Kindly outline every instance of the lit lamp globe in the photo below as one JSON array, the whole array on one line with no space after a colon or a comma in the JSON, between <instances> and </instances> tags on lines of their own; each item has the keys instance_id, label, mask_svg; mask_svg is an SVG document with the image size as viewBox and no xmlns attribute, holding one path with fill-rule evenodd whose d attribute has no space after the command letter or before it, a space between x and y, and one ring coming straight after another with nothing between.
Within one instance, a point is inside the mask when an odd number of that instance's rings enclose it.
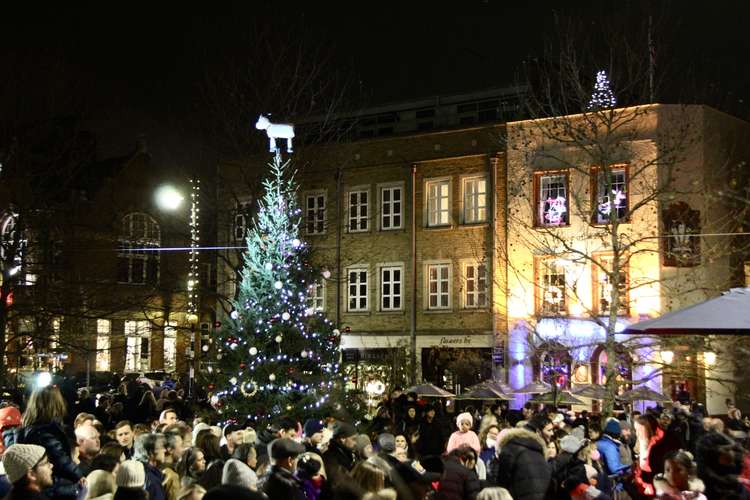
<instances>
[{"instance_id":1,"label":"lit lamp globe","mask_svg":"<svg viewBox=\"0 0 750 500\"><path fill-rule=\"evenodd\" d=\"M186 317L188 324L193 325L197 324L199 319L197 314L193 313L189 313Z\"/></svg>"},{"instance_id":2,"label":"lit lamp globe","mask_svg":"<svg viewBox=\"0 0 750 500\"><path fill-rule=\"evenodd\" d=\"M660 354L662 361L666 364L670 364L673 362L674 358L674 352L669 350L664 350L660 352Z\"/></svg>"},{"instance_id":3,"label":"lit lamp globe","mask_svg":"<svg viewBox=\"0 0 750 500\"><path fill-rule=\"evenodd\" d=\"M717 360L717 356L716 352L710 351L708 351L704 353L704 357L705 363L707 366L711 366L715 365Z\"/></svg>"},{"instance_id":4,"label":"lit lamp globe","mask_svg":"<svg viewBox=\"0 0 750 500\"><path fill-rule=\"evenodd\" d=\"M157 205L162 209L172 211L178 209L184 200L184 198L177 189L170 185L165 185L158 188L155 195Z\"/></svg>"}]
</instances>

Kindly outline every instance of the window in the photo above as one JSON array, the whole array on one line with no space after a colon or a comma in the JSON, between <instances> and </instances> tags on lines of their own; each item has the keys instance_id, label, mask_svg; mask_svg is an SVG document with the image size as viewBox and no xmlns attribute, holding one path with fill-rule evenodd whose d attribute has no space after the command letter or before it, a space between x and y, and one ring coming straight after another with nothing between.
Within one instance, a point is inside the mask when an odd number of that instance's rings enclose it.
<instances>
[{"instance_id":1,"label":"window","mask_svg":"<svg viewBox=\"0 0 750 500\"><path fill-rule=\"evenodd\" d=\"M464 308L482 308L487 306L487 268L484 264L472 263L464 266L465 289L464 300Z\"/></svg>"},{"instance_id":2,"label":"window","mask_svg":"<svg viewBox=\"0 0 750 500\"><path fill-rule=\"evenodd\" d=\"M567 173L561 173L540 173L535 175L535 206L537 207L536 220L535 222L537 226L546 227L551 227L567 225L569 223L568 202L568 177Z\"/></svg>"},{"instance_id":3,"label":"window","mask_svg":"<svg viewBox=\"0 0 750 500\"><path fill-rule=\"evenodd\" d=\"M698 266L701 262L701 220L700 211L691 209L687 203L680 201L669 205L661 214L664 233L666 237L663 246L663 266L686 267Z\"/></svg>"},{"instance_id":4,"label":"window","mask_svg":"<svg viewBox=\"0 0 750 500\"><path fill-rule=\"evenodd\" d=\"M366 311L368 308L368 272L367 268L361 267L348 269L347 273L348 295L348 311Z\"/></svg>"},{"instance_id":5,"label":"window","mask_svg":"<svg viewBox=\"0 0 750 500\"><path fill-rule=\"evenodd\" d=\"M440 263L438 264L429 264L427 267L428 289L428 309L437 310L450 308L450 263Z\"/></svg>"},{"instance_id":6,"label":"window","mask_svg":"<svg viewBox=\"0 0 750 500\"><path fill-rule=\"evenodd\" d=\"M308 288L308 295L307 297L308 307L315 311L321 312L325 310L325 283L323 280L322 282L316 283L311 284Z\"/></svg>"},{"instance_id":7,"label":"window","mask_svg":"<svg viewBox=\"0 0 750 500\"><path fill-rule=\"evenodd\" d=\"M248 229L251 218L250 213L251 205L251 201L247 200L248 201L237 201L234 211L233 222L233 235L235 240L244 240Z\"/></svg>"},{"instance_id":8,"label":"window","mask_svg":"<svg viewBox=\"0 0 750 500\"><path fill-rule=\"evenodd\" d=\"M559 259L549 258L537 260L538 264L537 308L538 314L547 316L552 315L565 315L567 311L566 306L566 279L564 266Z\"/></svg>"},{"instance_id":9,"label":"window","mask_svg":"<svg viewBox=\"0 0 750 500\"><path fill-rule=\"evenodd\" d=\"M96 358L96 371L110 371L110 365L111 359L110 355L111 321L99 319L97 322Z\"/></svg>"},{"instance_id":10,"label":"window","mask_svg":"<svg viewBox=\"0 0 750 500\"><path fill-rule=\"evenodd\" d=\"M324 193L315 193L306 195L305 204L306 230L307 234L313 235L320 234L324 234L325 230L325 206L326 198Z\"/></svg>"},{"instance_id":11,"label":"window","mask_svg":"<svg viewBox=\"0 0 750 500\"><path fill-rule=\"evenodd\" d=\"M450 179L429 181L426 183L427 205L427 226L444 226L450 224Z\"/></svg>"},{"instance_id":12,"label":"window","mask_svg":"<svg viewBox=\"0 0 750 500\"><path fill-rule=\"evenodd\" d=\"M157 284L159 277L159 265L160 229L155 220L145 213L133 213L127 215L123 218L120 242L120 250L118 254L118 282L132 284Z\"/></svg>"},{"instance_id":13,"label":"window","mask_svg":"<svg viewBox=\"0 0 750 500\"><path fill-rule=\"evenodd\" d=\"M472 178L467 178L463 180L463 222L469 224L483 222L487 221L487 183L485 177L474 177Z\"/></svg>"},{"instance_id":14,"label":"window","mask_svg":"<svg viewBox=\"0 0 750 500\"><path fill-rule=\"evenodd\" d=\"M167 323L164 328L164 337L163 352L164 370L169 373L176 371L177 365L177 329L173 323Z\"/></svg>"},{"instance_id":15,"label":"window","mask_svg":"<svg viewBox=\"0 0 750 500\"><path fill-rule=\"evenodd\" d=\"M380 309L383 311L396 311L401 309L402 305L402 290L403 266L385 266L380 268L380 274L381 298Z\"/></svg>"},{"instance_id":16,"label":"window","mask_svg":"<svg viewBox=\"0 0 750 500\"><path fill-rule=\"evenodd\" d=\"M402 196L403 190L401 186L381 187L381 229L385 230L402 229Z\"/></svg>"},{"instance_id":17,"label":"window","mask_svg":"<svg viewBox=\"0 0 750 500\"><path fill-rule=\"evenodd\" d=\"M594 173L596 181L596 200L595 223L600 224L607 224L613 219L612 214L615 214L617 220L619 221L627 218L628 214L627 179L627 173L625 167L614 167L609 170L609 176L605 170L598 169L594 169Z\"/></svg>"},{"instance_id":18,"label":"window","mask_svg":"<svg viewBox=\"0 0 750 500\"><path fill-rule=\"evenodd\" d=\"M216 277L212 263L200 263L199 278L198 282L203 288L208 289L213 289L216 285Z\"/></svg>"},{"instance_id":19,"label":"window","mask_svg":"<svg viewBox=\"0 0 750 500\"><path fill-rule=\"evenodd\" d=\"M349 192L348 217L348 228L350 232L360 232L368 230L368 217L369 203L368 205L369 194L369 190L354 190Z\"/></svg>"},{"instance_id":20,"label":"window","mask_svg":"<svg viewBox=\"0 0 750 500\"><path fill-rule=\"evenodd\" d=\"M592 274L594 290L595 304L595 310L598 315L607 315L611 311L614 271L614 260L612 255L596 255L595 258L601 267L594 265ZM617 315L627 315L629 310L628 303L628 275L623 261L621 259L617 275L618 303Z\"/></svg>"},{"instance_id":21,"label":"window","mask_svg":"<svg viewBox=\"0 0 750 500\"><path fill-rule=\"evenodd\" d=\"M4 219L0 219L0 260L4 261L8 260L12 257L13 265L15 270L14 274L22 270L27 244L27 240L23 232L17 230L18 214L8 214ZM35 282L36 276L31 280L25 280ZM24 284L23 279L20 284Z\"/></svg>"},{"instance_id":22,"label":"window","mask_svg":"<svg viewBox=\"0 0 750 500\"><path fill-rule=\"evenodd\" d=\"M125 371L146 371L150 369L150 353L151 325L149 321L145 320L135 321L131 320L125 322L126 352Z\"/></svg>"}]
</instances>

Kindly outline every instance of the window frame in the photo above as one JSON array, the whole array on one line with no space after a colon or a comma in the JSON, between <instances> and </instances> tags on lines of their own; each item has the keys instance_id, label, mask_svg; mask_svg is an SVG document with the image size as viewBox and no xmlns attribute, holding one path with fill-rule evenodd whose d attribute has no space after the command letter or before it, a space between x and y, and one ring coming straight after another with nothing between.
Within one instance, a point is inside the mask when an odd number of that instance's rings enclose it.
<instances>
[{"instance_id":1,"label":"window frame","mask_svg":"<svg viewBox=\"0 0 750 500\"><path fill-rule=\"evenodd\" d=\"M612 221L601 221L599 217L599 176L603 174L604 169L600 167L594 166L590 168L591 200L591 206L592 210L591 217L591 225L604 226L610 224ZM609 167L610 173L621 170L624 171L625 191L626 195L625 202L625 216L617 219L618 223L630 223L630 173L628 164L616 164Z\"/></svg>"},{"instance_id":2,"label":"window frame","mask_svg":"<svg viewBox=\"0 0 750 500\"><path fill-rule=\"evenodd\" d=\"M392 231L404 229L404 205L405 187L403 182L398 183L380 184L377 185L379 200L378 199L380 216L378 218L380 226L379 229L382 231ZM399 219L399 226L392 225L386 228L384 223L386 216L384 208L385 207L385 203L383 194L385 190L391 191L391 200L388 202L391 209L391 211L389 215L391 222L396 215ZM393 190L400 190L399 211L397 214L393 211Z\"/></svg>"},{"instance_id":3,"label":"window frame","mask_svg":"<svg viewBox=\"0 0 750 500\"><path fill-rule=\"evenodd\" d=\"M449 260L435 260L424 262L424 295L425 309L428 311L450 311L453 307L453 301L452 294L453 288L452 284L453 278L453 263ZM447 291L444 292L447 297L447 305L443 306L440 303L440 297L444 294L440 289L440 284L444 279L438 275L436 286L436 290L435 295L437 298L435 307L431 305L431 299L434 294L430 291L431 277L431 268L447 268Z\"/></svg>"},{"instance_id":4,"label":"window frame","mask_svg":"<svg viewBox=\"0 0 750 500\"><path fill-rule=\"evenodd\" d=\"M371 207L371 203L370 186L363 185L350 187L346 192L346 229L348 233L364 233L370 231ZM358 212L353 218L352 213L352 195L358 195L356 207ZM364 205L366 214L363 217L360 212ZM352 222L356 222L358 227L352 230ZM360 197L365 194L366 200L363 204ZM364 223L364 228L361 227Z\"/></svg>"},{"instance_id":5,"label":"window frame","mask_svg":"<svg viewBox=\"0 0 750 500\"><path fill-rule=\"evenodd\" d=\"M490 301L490 278L489 268L488 263L475 260L462 261L461 266L464 288L461 294L461 305L463 309L478 310L487 309ZM484 270L484 303L480 304L478 300L482 292L478 289L471 292L469 290L469 282L468 271L471 268L478 272L480 268ZM475 305L469 305L469 294L475 295ZM478 283L481 279L478 275L473 278Z\"/></svg>"},{"instance_id":6,"label":"window frame","mask_svg":"<svg viewBox=\"0 0 750 500\"><path fill-rule=\"evenodd\" d=\"M461 220L462 224L469 225L486 224L489 219L489 197L490 193L489 186L488 177L486 173L479 173L477 174L471 174L461 177ZM484 217L470 220L467 216L469 208L467 203L468 197L467 186L469 182L484 181L484 192L482 193L484 197L484 205L474 207L474 211L480 212L482 209L484 212ZM479 190L473 194L476 199L479 195Z\"/></svg>"},{"instance_id":7,"label":"window frame","mask_svg":"<svg viewBox=\"0 0 750 500\"><path fill-rule=\"evenodd\" d=\"M383 263L378 265L378 281L379 311L384 312L395 312L402 311L404 307L404 286L405 282L404 277L404 265L401 261L396 263ZM391 277L388 283L391 291L387 294L383 293L386 282L384 279L384 271L390 271ZM386 298L390 298L391 306L385 308L384 301ZM394 283L399 284L399 291L397 294L393 292ZM399 271L399 280L393 279L393 271ZM399 303L398 307L393 307L394 298L398 298Z\"/></svg>"},{"instance_id":8,"label":"window frame","mask_svg":"<svg viewBox=\"0 0 750 500\"><path fill-rule=\"evenodd\" d=\"M95 367L96 371L111 371L111 320L105 319L96 319L96 330L97 334L96 341L96 350ZM106 340L106 342L100 342L100 340ZM107 328L103 328L105 324Z\"/></svg>"},{"instance_id":9,"label":"window frame","mask_svg":"<svg viewBox=\"0 0 750 500\"><path fill-rule=\"evenodd\" d=\"M153 353L152 344L152 332L151 323L147 320L126 320L124 324L125 354L125 364L124 371L129 372L150 371L152 364L152 357ZM138 344L134 354L133 368L129 368L129 357L131 350L128 342L130 338L135 338L139 340L133 343ZM148 349L148 355L144 358L142 349L143 343L143 339L147 339ZM129 332L129 324L134 324L134 330ZM146 360L146 368L143 367L144 359Z\"/></svg>"},{"instance_id":10,"label":"window frame","mask_svg":"<svg viewBox=\"0 0 750 500\"><path fill-rule=\"evenodd\" d=\"M448 176L442 177L428 178L424 180L424 201L425 227L430 228L444 228L452 226L452 216L453 194L452 177ZM439 213L446 212L447 216L447 221L444 223L437 223L433 224L431 221L430 190L432 184L442 184L445 183L448 187L448 192L446 197L447 201L446 202L447 206L445 210L441 209L438 210Z\"/></svg>"},{"instance_id":11,"label":"window frame","mask_svg":"<svg viewBox=\"0 0 750 500\"><path fill-rule=\"evenodd\" d=\"M591 264L592 296L592 310L596 316L604 316L609 315L609 310L602 310L600 297L601 289L601 284L602 269L596 264ZM617 311L617 317L625 317L629 316L630 310L630 300L629 287L630 285L629 266L625 266L622 274L624 274L624 305L621 303L621 309ZM603 261L613 259L613 254L608 252L596 252L592 254L592 259L600 263Z\"/></svg>"},{"instance_id":12,"label":"window frame","mask_svg":"<svg viewBox=\"0 0 750 500\"><path fill-rule=\"evenodd\" d=\"M369 311L370 305L369 294L370 280L370 274L369 265L354 265L346 268L346 279L345 283L346 289L346 311L352 313L359 313ZM358 273L358 278L354 284L360 292L363 282L359 278L361 275L360 273L364 272L365 277L364 286L364 294L362 295L358 293L354 295L358 305L363 297L364 299L364 306L351 307L351 302L352 298L351 291L352 282L350 281L351 275L354 272Z\"/></svg>"},{"instance_id":13,"label":"window frame","mask_svg":"<svg viewBox=\"0 0 750 500\"><path fill-rule=\"evenodd\" d=\"M539 256L535 258L534 265L535 315L542 317L567 317L571 314L569 312L570 302L567 290L567 276L565 267L561 266L562 272L563 280L562 298L563 306L562 310L554 311L546 311L544 305L544 297L545 291L544 282L545 274L543 273L547 267L547 262L554 262L562 259L558 256Z\"/></svg>"},{"instance_id":14,"label":"window frame","mask_svg":"<svg viewBox=\"0 0 750 500\"><path fill-rule=\"evenodd\" d=\"M156 249L161 248L161 226L155 218L144 212L131 212L124 215L121 219L121 232L119 236L119 246L117 254L118 263L117 276L117 283L121 284L145 286L158 284L160 280L160 251L143 251L136 253L128 249L135 247L140 248ZM143 217L145 222L143 238L134 234L135 221L136 217ZM134 264L137 261L142 263L142 281L134 281ZM128 262L127 281L121 281L120 271L121 259ZM155 274L153 282L149 281L149 263L155 267ZM152 229L155 229L156 237L149 237L149 223ZM129 230L129 234L125 234L126 220Z\"/></svg>"},{"instance_id":15,"label":"window frame","mask_svg":"<svg viewBox=\"0 0 750 500\"><path fill-rule=\"evenodd\" d=\"M312 309L315 312L324 312L326 305L326 280L322 279L307 286L307 300L308 308ZM320 301L320 306L318 306L318 301Z\"/></svg>"},{"instance_id":16,"label":"window frame","mask_svg":"<svg viewBox=\"0 0 750 500\"><path fill-rule=\"evenodd\" d=\"M326 219L327 213L327 192L324 190L315 190L311 191L307 191L303 194L304 198L304 210L305 234L312 236L325 235L327 228L327 223ZM310 231L310 209L308 205L308 200L312 198L315 200L313 210L315 217L313 224L314 231ZM322 198L322 207L317 205L318 198ZM317 230L318 225L320 225L321 230Z\"/></svg>"},{"instance_id":17,"label":"window frame","mask_svg":"<svg viewBox=\"0 0 750 500\"><path fill-rule=\"evenodd\" d=\"M251 217L249 212L253 201L251 198L240 198L235 201L235 206L233 211L232 224L232 237L234 241L243 241L245 240L250 223ZM242 225L243 231L241 236L238 236L238 220L242 218Z\"/></svg>"},{"instance_id":18,"label":"window frame","mask_svg":"<svg viewBox=\"0 0 750 500\"><path fill-rule=\"evenodd\" d=\"M571 223L570 202L570 169L565 168L563 169L557 169L541 170L533 172L533 181L532 183L534 192L533 197L534 204L533 213L534 211L533 220L535 228L554 228L569 227ZM565 188L566 220L564 224L554 224L544 223L543 218L543 207L541 197L542 177L563 177L565 180Z\"/></svg>"}]
</instances>

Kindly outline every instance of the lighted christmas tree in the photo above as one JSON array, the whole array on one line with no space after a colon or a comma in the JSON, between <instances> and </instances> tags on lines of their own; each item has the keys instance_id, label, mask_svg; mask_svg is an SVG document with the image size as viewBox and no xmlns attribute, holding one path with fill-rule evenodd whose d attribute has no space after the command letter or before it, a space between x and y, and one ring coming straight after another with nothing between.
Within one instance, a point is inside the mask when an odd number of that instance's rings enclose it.
<instances>
[{"instance_id":1,"label":"lighted christmas tree","mask_svg":"<svg viewBox=\"0 0 750 500\"><path fill-rule=\"evenodd\" d=\"M308 303L309 288L321 279L320 273L310 265L308 246L298 238L302 212L296 202L297 189L289 160L283 164L278 154L270 165L270 175L263 183L265 194L259 202L258 212L247 235L241 284L231 323L222 334L217 355L218 363L213 375L211 402L225 420L246 421L268 421L282 414L302 418L325 412L339 391L339 333L331 322Z\"/></svg>"},{"instance_id":2,"label":"lighted christmas tree","mask_svg":"<svg viewBox=\"0 0 750 500\"><path fill-rule=\"evenodd\" d=\"M594 90L588 104L587 109L590 110L596 110L616 107L616 99L610 87L610 83L607 76L606 71L601 71L597 72L596 78L596 82L594 86Z\"/></svg>"}]
</instances>

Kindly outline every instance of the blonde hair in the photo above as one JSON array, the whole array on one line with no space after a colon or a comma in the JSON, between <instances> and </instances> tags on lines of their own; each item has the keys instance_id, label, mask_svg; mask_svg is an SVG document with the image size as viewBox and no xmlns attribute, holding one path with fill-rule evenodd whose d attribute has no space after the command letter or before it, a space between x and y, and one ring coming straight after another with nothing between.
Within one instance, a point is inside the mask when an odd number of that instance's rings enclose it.
<instances>
[{"instance_id":1,"label":"blonde hair","mask_svg":"<svg viewBox=\"0 0 750 500\"><path fill-rule=\"evenodd\" d=\"M352 478L365 492L378 492L384 489L385 485L385 474L383 470L367 462L361 462L356 465L352 471Z\"/></svg>"},{"instance_id":2,"label":"blonde hair","mask_svg":"<svg viewBox=\"0 0 750 500\"><path fill-rule=\"evenodd\" d=\"M376 492L369 492L365 494L362 498L362 500L397 500L397 491L391 488L385 488L387 489L382 489Z\"/></svg>"},{"instance_id":3,"label":"blonde hair","mask_svg":"<svg viewBox=\"0 0 750 500\"><path fill-rule=\"evenodd\" d=\"M500 487L493 487L489 488L485 488L479 492L475 500L513 500L513 499L508 490L504 488Z\"/></svg>"},{"instance_id":4,"label":"blonde hair","mask_svg":"<svg viewBox=\"0 0 750 500\"><path fill-rule=\"evenodd\" d=\"M176 500L186 500L192 498L194 493L202 496L206 494L206 489L198 484L191 484L193 485L186 486L180 489L177 493Z\"/></svg>"},{"instance_id":5,"label":"blonde hair","mask_svg":"<svg viewBox=\"0 0 750 500\"><path fill-rule=\"evenodd\" d=\"M26 427L38 424L46 424L56 422L61 424L67 413L67 409L66 404L58 388L54 386L47 386L35 390L29 399L27 407L23 415L22 426Z\"/></svg>"}]
</instances>

